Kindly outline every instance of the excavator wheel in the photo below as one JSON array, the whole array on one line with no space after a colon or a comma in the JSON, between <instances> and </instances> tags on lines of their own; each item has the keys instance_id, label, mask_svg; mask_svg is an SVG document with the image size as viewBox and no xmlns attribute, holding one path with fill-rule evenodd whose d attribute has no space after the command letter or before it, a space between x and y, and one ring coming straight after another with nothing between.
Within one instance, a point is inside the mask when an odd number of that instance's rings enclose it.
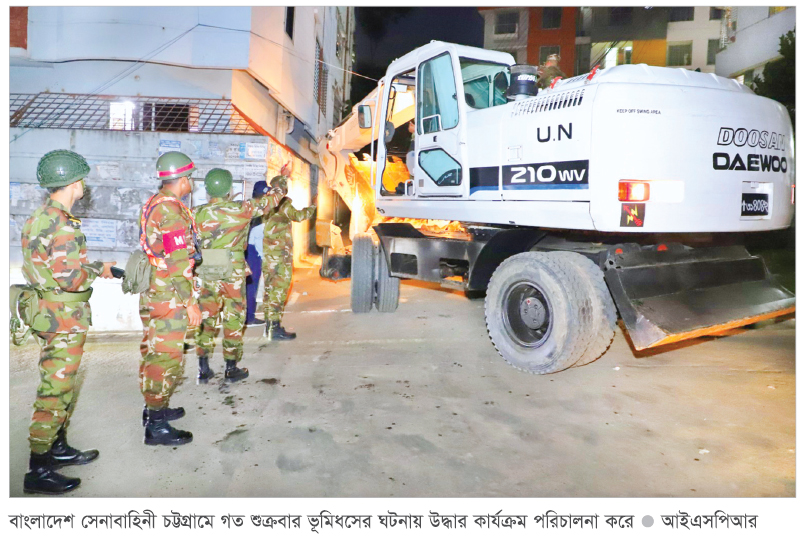
<instances>
[{"instance_id":1,"label":"excavator wheel","mask_svg":"<svg viewBox=\"0 0 806 539\"><path fill-rule=\"evenodd\" d=\"M371 311L374 299L374 247L371 235L366 233L354 235L352 247L351 278L351 308L354 313L365 313Z\"/></svg>"},{"instance_id":2,"label":"excavator wheel","mask_svg":"<svg viewBox=\"0 0 806 539\"><path fill-rule=\"evenodd\" d=\"M570 252L557 252L553 255L566 258L577 269L580 280L586 285L593 309L592 325L588 328L590 335L590 343L574 367L586 365L596 360L606 352L614 338L617 318L616 307L605 282L603 272L594 262L582 255Z\"/></svg>"},{"instance_id":3,"label":"excavator wheel","mask_svg":"<svg viewBox=\"0 0 806 539\"><path fill-rule=\"evenodd\" d=\"M400 278L390 276L387 261L381 245L375 245L375 267L377 271L376 280L376 287L375 304L379 312L390 313L396 311L399 303Z\"/></svg>"},{"instance_id":4,"label":"excavator wheel","mask_svg":"<svg viewBox=\"0 0 806 539\"><path fill-rule=\"evenodd\" d=\"M573 262L555 253L527 252L512 256L501 263L491 277L485 302L485 317L490 338L501 356L509 363L520 370L536 374L548 374L563 370L573 365L582 357L590 342L593 308L587 285L583 282Z\"/></svg>"}]
</instances>

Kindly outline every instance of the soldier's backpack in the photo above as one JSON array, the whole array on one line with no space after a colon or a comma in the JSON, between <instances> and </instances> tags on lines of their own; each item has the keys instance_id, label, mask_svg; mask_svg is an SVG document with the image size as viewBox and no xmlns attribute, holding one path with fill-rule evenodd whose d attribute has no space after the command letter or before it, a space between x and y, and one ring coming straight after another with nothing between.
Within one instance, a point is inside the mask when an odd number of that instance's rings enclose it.
<instances>
[{"instance_id":1,"label":"soldier's backpack","mask_svg":"<svg viewBox=\"0 0 806 539\"><path fill-rule=\"evenodd\" d=\"M232 257L235 254L228 249L211 249L201 248L203 263L197 267L197 275L206 281L227 280L232 276L233 270Z\"/></svg>"},{"instance_id":2,"label":"soldier's backpack","mask_svg":"<svg viewBox=\"0 0 806 539\"><path fill-rule=\"evenodd\" d=\"M139 249L131 254L127 262L125 269L125 274L122 281L122 292L130 294L139 294L145 292L149 289L153 267L150 263L148 258L143 250Z\"/></svg>"}]
</instances>

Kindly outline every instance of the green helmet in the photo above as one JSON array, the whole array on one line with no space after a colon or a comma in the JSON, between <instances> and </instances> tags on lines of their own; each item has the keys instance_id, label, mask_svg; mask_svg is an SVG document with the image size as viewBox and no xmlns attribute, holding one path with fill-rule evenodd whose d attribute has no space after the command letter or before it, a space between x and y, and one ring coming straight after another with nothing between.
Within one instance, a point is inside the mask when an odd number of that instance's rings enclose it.
<instances>
[{"instance_id":1,"label":"green helmet","mask_svg":"<svg viewBox=\"0 0 806 539\"><path fill-rule=\"evenodd\" d=\"M211 197L222 197L228 194L232 185L232 174L227 170L219 168L212 168L207 174L204 181L207 194Z\"/></svg>"},{"instance_id":2,"label":"green helmet","mask_svg":"<svg viewBox=\"0 0 806 539\"><path fill-rule=\"evenodd\" d=\"M281 175L273 177L270 181L270 185L272 189L280 187L279 188L286 192L288 191L288 180L287 176Z\"/></svg>"},{"instance_id":3,"label":"green helmet","mask_svg":"<svg viewBox=\"0 0 806 539\"><path fill-rule=\"evenodd\" d=\"M58 187L63 187L81 180L89 174L90 168L84 157L74 152L67 150L55 150L44 155L40 160L37 167L37 178L40 185L45 188Z\"/></svg>"},{"instance_id":4,"label":"green helmet","mask_svg":"<svg viewBox=\"0 0 806 539\"><path fill-rule=\"evenodd\" d=\"M158 158L156 166L159 180L174 180L185 176L190 177L192 173L195 169L195 165L189 157L183 153L174 151L165 153Z\"/></svg>"}]
</instances>

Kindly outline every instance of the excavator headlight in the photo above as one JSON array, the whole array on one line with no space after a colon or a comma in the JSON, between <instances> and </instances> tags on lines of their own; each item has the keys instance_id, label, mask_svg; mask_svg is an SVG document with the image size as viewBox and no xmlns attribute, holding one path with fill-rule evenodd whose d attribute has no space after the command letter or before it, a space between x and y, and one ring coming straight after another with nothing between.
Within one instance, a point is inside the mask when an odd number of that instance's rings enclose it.
<instances>
[{"instance_id":1,"label":"excavator headlight","mask_svg":"<svg viewBox=\"0 0 806 539\"><path fill-rule=\"evenodd\" d=\"M619 181L618 200L624 202L643 202L649 200L650 190L649 182L626 180Z\"/></svg>"}]
</instances>

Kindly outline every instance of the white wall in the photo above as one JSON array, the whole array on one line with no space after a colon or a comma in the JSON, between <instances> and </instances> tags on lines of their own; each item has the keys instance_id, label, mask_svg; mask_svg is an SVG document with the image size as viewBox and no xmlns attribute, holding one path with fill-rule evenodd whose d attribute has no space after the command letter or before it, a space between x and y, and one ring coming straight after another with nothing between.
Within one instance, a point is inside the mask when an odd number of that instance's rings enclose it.
<instances>
[{"instance_id":1,"label":"white wall","mask_svg":"<svg viewBox=\"0 0 806 539\"><path fill-rule=\"evenodd\" d=\"M694 21L687 21L669 22L667 30L667 43L692 41L692 64L686 67L693 70L699 68L703 72L713 73L716 65L707 65L708 39L720 39L721 19L709 20L710 14L710 7L694 7Z\"/></svg>"},{"instance_id":2,"label":"white wall","mask_svg":"<svg viewBox=\"0 0 806 539\"><path fill-rule=\"evenodd\" d=\"M250 17L251 8L244 7L42 7L34 6L28 10L28 58L39 61L60 61L80 59L116 59L137 60L151 55L151 61L189 66L246 68L248 62ZM160 52L154 54L156 50L199 23L246 31L235 31L202 27L198 27Z\"/></svg>"},{"instance_id":3,"label":"white wall","mask_svg":"<svg viewBox=\"0 0 806 539\"><path fill-rule=\"evenodd\" d=\"M9 84L11 93L38 93L42 92L87 94L98 93L106 95L227 99L231 98L231 71L220 69L195 69L159 64L141 64L138 68L110 85L106 84L117 79L120 74L133 66L133 62L105 61L83 61L60 63L36 63L19 61L11 64ZM103 91L96 92L103 86Z\"/></svg>"},{"instance_id":4,"label":"white wall","mask_svg":"<svg viewBox=\"0 0 806 539\"><path fill-rule=\"evenodd\" d=\"M795 29L796 15L796 8L787 9L770 17L768 15L768 7L738 7L736 40L723 51L717 54L716 74L727 77L735 77L750 69L755 69L757 75L764 64L779 57L780 37L789 31Z\"/></svg>"}]
</instances>

